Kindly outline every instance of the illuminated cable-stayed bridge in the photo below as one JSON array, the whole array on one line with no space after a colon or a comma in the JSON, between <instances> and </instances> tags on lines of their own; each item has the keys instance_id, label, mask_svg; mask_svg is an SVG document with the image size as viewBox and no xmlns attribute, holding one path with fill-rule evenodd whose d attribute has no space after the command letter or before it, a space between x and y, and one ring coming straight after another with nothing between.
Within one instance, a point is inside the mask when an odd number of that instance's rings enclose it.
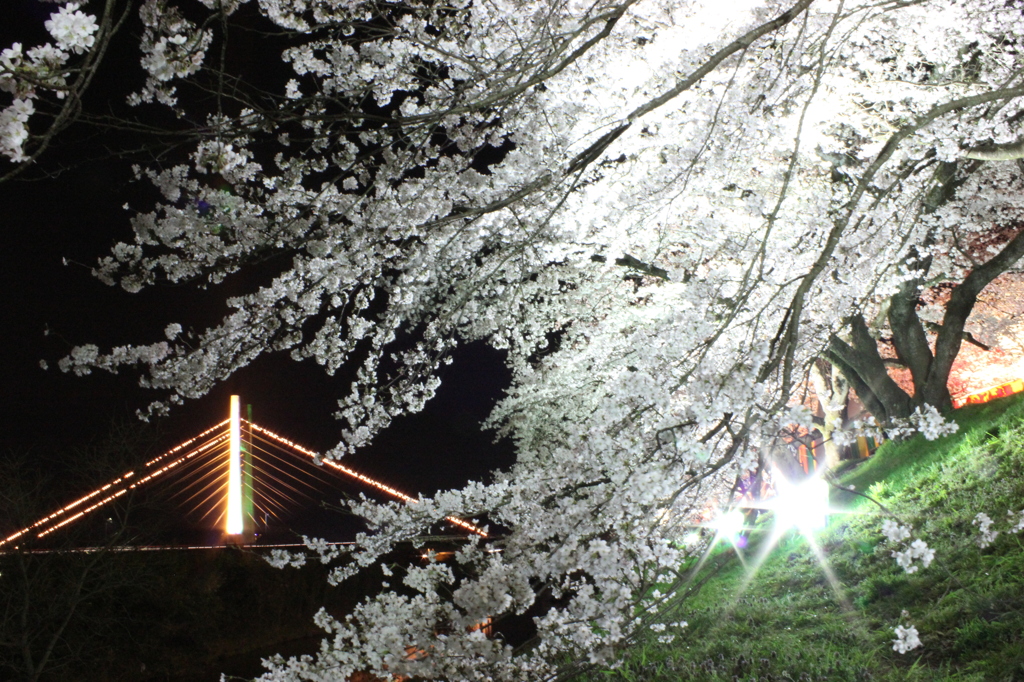
<instances>
[{"instance_id":1,"label":"illuminated cable-stayed bridge","mask_svg":"<svg viewBox=\"0 0 1024 682\"><path fill-rule=\"evenodd\" d=\"M228 418L135 469L63 506L44 517L0 539L0 552L23 543L39 541L110 506L118 499L161 481L175 480L169 500L198 519L199 523L211 529L219 529L224 544L250 544L271 518L280 518L293 506L320 502L317 498L324 491L308 481L314 473L328 472L336 478L407 503L416 503L414 498L380 481L333 461L320 458L318 454L253 422L250 409L246 419L241 417L239 396L232 396ZM466 532L485 535L481 529L462 519L447 516L446 521Z\"/></svg>"}]
</instances>

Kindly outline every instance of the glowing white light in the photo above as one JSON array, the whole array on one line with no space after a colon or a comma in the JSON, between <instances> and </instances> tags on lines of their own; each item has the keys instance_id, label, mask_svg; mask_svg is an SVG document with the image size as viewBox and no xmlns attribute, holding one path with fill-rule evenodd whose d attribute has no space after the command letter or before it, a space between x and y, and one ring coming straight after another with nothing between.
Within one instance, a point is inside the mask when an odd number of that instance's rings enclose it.
<instances>
[{"instance_id":1,"label":"glowing white light","mask_svg":"<svg viewBox=\"0 0 1024 682\"><path fill-rule=\"evenodd\" d=\"M827 520L829 497L829 485L821 478L814 478L797 485L782 483L779 496L774 499L771 506L775 513L775 524L781 528L796 527L802 530L815 530L825 527Z\"/></svg>"},{"instance_id":2,"label":"glowing white light","mask_svg":"<svg viewBox=\"0 0 1024 682\"><path fill-rule=\"evenodd\" d=\"M230 399L229 438L229 462L226 523L225 530L227 534L232 535L242 534L243 528L241 473L240 436L239 395L232 395Z\"/></svg>"},{"instance_id":3,"label":"glowing white light","mask_svg":"<svg viewBox=\"0 0 1024 682\"><path fill-rule=\"evenodd\" d=\"M131 471L59 509L31 525L0 539L0 548L30 533L43 537L82 518L132 490L139 488L193 459L221 446L225 440L229 440L229 480L225 532L234 535L244 533L241 486L240 420L238 396L232 396L231 415L228 419L185 441L145 464L143 471ZM250 424L252 428L309 457L407 503L415 504L418 500L376 480L329 460L323 460L315 453L301 446L255 424ZM474 524L453 516L447 516L444 520L486 538L486 533ZM226 426L230 426L227 433L222 431L210 439L165 464L163 462Z\"/></svg>"},{"instance_id":4,"label":"glowing white light","mask_svg":"<svg viewBox=\"0 0 1024 682\"><path fill-rule=\"evenodd\" d=\"M692 547L696 545L700 542L701 538L699 533L695 531L691 531L684 536L683 539L684 544L688 547Z\"/></svg>"},{"instance_id":5,"label":"glowing white light","mask_svg":"<svg viewBox=\"0 0 1024 682\"><path fill-rule=\"evenodd\" d=\"M733 509L723 514L721 514L711 523L712 527L716 529L721 536L732 537L739 534L743 529L745 520L744 515L739 509Z\"/></svg>"}]
</instances>

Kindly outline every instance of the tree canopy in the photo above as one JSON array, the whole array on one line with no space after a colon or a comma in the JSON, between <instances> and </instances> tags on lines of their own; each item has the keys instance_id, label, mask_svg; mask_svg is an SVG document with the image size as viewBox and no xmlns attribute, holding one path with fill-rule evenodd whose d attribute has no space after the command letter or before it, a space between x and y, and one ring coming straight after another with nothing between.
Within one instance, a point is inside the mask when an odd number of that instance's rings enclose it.
<instances>
[{"instance_id":1,"label":"tree canopy","mask_svg":"<svg viewBox=\"0 0 1024 682\"><path fill-rule=\"evenodd\" d=\"M66 372L138 367L144 384L161 393L153 411L199 396L263 353L285 351L333 371L358 364L357 379L338 401L343 438L328 456L340 457L367 443L397 415L419 410L438 386L437 371L460 343L479 339L506 351L514 382L488 423L518 444L514 469L407 507L357 506L376 526L334 575L338 581L448 514L486 520L501 531L493 553L475 541L457 555L458 572L440 562L408 570L401 590L370 599L348 620L320 619L328 635L317 660L277 661L267 679L341 679L358 670L434 679L555 679L565 660L609 661L682 582L680 525L730 498L738 472L758 469L779 443L780 426L807 417L791 403L817 357L829 357L888 426L940 432L948 372L977 292L1024 253L1019 230L1024 173L1018 164L1024 81L1019 54L1024 38L1024 5L1008 0L819 0L455 2L106 0L96 19L73 3L60 6L47 25L51 44L6 49L0 57L0 88L11 94L0 119L0 152L19 165L36 158L77 111L86 82L74 76L102 68L100 52L138 6L140 65L127 96L135 113L116 122L82 113L81 120L174 140L177 149L137 168L138 179L158 187L162 200L133 208L134 242L117 244L96 268L97 277L132 291L167 282L215 287L230 279L246 283L220 324L194 335L170 319L164 340L106 350L83 344L61 363ZM514 648L471 627L487 618L536 611L544 598L529 646ZM958 285L935 342L914 307L921 287L944 280ZM874 341L882 329L900 338L895 347L914 375L914 397L889 384ZM262 57L247 54L256 38L264 42Z\"/></svg>"}]
</instances>

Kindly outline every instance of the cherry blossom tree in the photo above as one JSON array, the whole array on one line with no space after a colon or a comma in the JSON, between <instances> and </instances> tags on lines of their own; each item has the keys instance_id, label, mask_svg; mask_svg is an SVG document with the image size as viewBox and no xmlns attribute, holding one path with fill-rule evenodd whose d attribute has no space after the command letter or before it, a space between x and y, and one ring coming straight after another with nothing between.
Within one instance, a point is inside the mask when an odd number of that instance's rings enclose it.
<instances>
[{"instance_id":1,"label":"cherry blossom tree","mask_svg":"<svg viewBox=\"0 0 1024 682\"><path fill-rule=\"evenodd\" d=\"M129 18L132 7L130 2L119 0L103 0L96 16L80 9L82 3L60 2L43 27L53 40L39 45L29 46L16 42L0 51L0 91L7 93L8 101L0 101L0 154L15 165L0 170L0 183L17 176L44 153L57 135L74 123L83 112L83 97L92 84L104 60L111 41Z\"/></svg>"},{"instance_id":2,"label":"cherry blossom tree","mask_svg":"<svg viewBox=\"0 0 1024 682\"><path fill-rule=\"evenodd\" d=\"M129 98L142 112L164 108L197 121L189 158L136 170L164 199L134 216L135 241L116 245L95 270L99 278L132 291L166 282L216 286L257 264L280 264L257 286L227 301L234 311L201 335L182 334L182 323L170 320L164 340L108 350L82 345L61 363L66 372L139 367L144 385L162 393L152 412L201 395L264 352L285 352L333 371L357 364L357 378L338 404L343 437L328 457L341 457L367 443L397 415L419 410L438 387L437 371L462 341L483 340L506 351L515 381L487 424L517 442L518 460L512 471L405 506L354 505L375 527L348 554L311 542L322 561L340 561L332 580L341 581L448 515L485 520L492 537L468 542L451 566L437 562L404 570L403 587L366 600L348 619L318 618L327 635L317 658L273 661L266 680L343 679L358 671L432 679L560 679L585 664L608 663L680 596L682 559L702 547L680 544L681 526L731 499L739 473L758 468L778 445L780 426L805 417L789 403L816 358L859 347L869 319L902 320L899 306L928 279L963 277L964 292L980 292L990 263L1013 265L1017 239L968 275L948 251L958 228L1018 222L1021 178L1010 162L967 158L990 152L1012 156L1024 92L1017 55L1024 33L1021 7L1003 0L800 0L387 3L325 0L145 0L140 3L143 84ZM286 66L249 83L230 69L234 30L264 30ZM531 613L536 634L522 647L485 636L476 623ZM949 341L936 346L932 366L955 355L963 325L947 321ZM926 381L926 403L940 406L948 395ZM886 418L916 418L905 396ZM921 428L942 430L933 414L918 411Z\"/></svg>"},{"instance_id":3,"label":"cherry blossom tree","mask_svg":"<svg viewBox=\"0 0 1024 682\"><path fill-rule=\"evenodd\" d=\"M873 414L880 420L909 417L913 410L927 404L944 411L951 409L950 374L964 340L988 351L988 347L966 330L967 321L984 287L1015 265L1024 254L1024 237L1015 208L1019 202L1015 192L1024 175L1016 164L996 163L984 166L971 162L959 169L955 162L945 162L936 170L936 184L924 199L922 212L929 229L922 244L912 246L901 264L907 274L894 293L883 300L875 320L868 324L861 310L848 317L848 339L833 334L827 356L840 368ZM925 306L922 297L935 284L948 284L941 305ZM911 377L912 389L908 392L891 377L887 365L893 363L905 369ZM879 350L879 338L882 334L896 356L886 362ZM967 200L956 201L958 193Z\"/></svg>"}]
</instances>

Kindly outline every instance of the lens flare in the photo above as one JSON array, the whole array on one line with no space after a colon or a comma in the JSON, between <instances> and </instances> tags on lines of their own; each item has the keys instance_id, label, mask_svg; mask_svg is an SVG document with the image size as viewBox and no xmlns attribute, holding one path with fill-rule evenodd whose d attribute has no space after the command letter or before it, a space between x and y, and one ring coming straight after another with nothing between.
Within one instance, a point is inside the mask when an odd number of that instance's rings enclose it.
<instances>
[{"instance_id":1,"label":"lens flare","mask_svg":"<svg viewBox=\"0 0 1024 682\"><path fill-rule=\"evenodd\" d=\"M775 513L775 523L780 529L797 528L804 532L818 530L826 526L829 509L829 485L818 476L796 485L792 484L781 479L779 485L779 494L771 503L771 508Z\"/></svg>"},{"instance_id":2,"label":"lens flare","mask_svg":"<svg viewBox=\"0 0 1024 682\"><path fill-rule=\"evenodd\" d=\"M726 537L731 539L736 537L743 529L745 520L744 515L739 509L734 508L726 512L720 513L711 524L720 536Z\"/></svg>"}]
</instances>

